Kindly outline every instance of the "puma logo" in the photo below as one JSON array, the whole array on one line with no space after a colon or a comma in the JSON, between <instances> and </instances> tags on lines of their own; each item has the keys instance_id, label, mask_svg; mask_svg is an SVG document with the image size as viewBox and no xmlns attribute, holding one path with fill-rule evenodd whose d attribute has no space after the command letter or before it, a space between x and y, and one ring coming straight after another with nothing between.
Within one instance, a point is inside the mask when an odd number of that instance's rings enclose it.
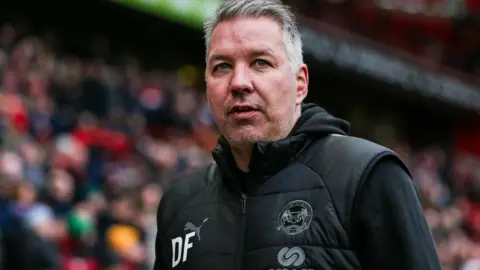
<instances>
[{"instance_id":1,"label":"puma logo","mask_svg":"<svg viewBox=\"0 0 480 270\"><path fill-rule=\"evenodd\" d=\"M188 222L185 224L184 231L193 231L197 237L199 241L201 240L200 231L203 225L207 222L209 218L205 218L200 226L195 226L192 222Z\"/></svg>"}]
</instances>

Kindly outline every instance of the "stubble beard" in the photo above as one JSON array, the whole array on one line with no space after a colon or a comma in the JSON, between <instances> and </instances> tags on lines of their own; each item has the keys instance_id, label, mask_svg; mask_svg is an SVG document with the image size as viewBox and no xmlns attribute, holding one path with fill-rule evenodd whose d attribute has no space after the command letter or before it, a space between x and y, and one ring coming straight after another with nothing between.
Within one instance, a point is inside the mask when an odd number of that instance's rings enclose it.
<instances>
[{"instance_id":1,"label":"stubble beard","mask_svg":"<svg viewBox=\"0 0 480 270\"><path fill-rule=\"evenodd\" d=\"M231 145L236 145L240 146L245 145L252 145L256 143L263 142L269 142L276 141L282 139L288 135L288 131L286 134L283 134L287 128L288 123L273 123L268 121L265 123L247 123L249 122L241 123L227 123L224 135Z\"/></svg>"},{"instance_id":2,"label":"stubble beard","mask_svg":"<svg viewBox=\"0 0 480 270\"><path fill-rule=\"evenodd\" d=\"M251 123L227 123L225 130L224 135L231 145L247 145L256 143L265 140L265 135L263 134L263 130L258 130L264 128L258 127Z\"/></svg>"}]
</instances>

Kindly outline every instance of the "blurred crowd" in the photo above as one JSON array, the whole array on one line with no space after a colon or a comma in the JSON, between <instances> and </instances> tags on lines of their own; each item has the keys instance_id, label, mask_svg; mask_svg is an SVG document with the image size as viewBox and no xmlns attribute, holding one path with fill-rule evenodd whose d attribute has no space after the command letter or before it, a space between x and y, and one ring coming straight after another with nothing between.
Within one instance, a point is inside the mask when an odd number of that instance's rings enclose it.
<instances>
[{"instance_id":1,"label":"blurred crowd","mask_svg":"<svg viewBox=\"0 0 480 270\"><path fill-rule=\"evenodd\" d=\"M329 25L355 33L381 44L385 44L399 52L407 53L423 64L431 64L449 67L461 71L466 78L477 81L480 73L480 23L479 1L473 0L406 1L386 0L382 1L360 0L344 0L340 1L322 0L284 0L304 16Z\"/></svg>"},{"instance_id":2,"label":"blurred crowd","mask_svg":"<svg viewBox=\"0 0 480 270\"><path fill-rule=\"evenodd\" d=\"M431 229L443 265L443 269L448 270L458 269L467 270L480 269L480 170L480 158L471 156L455 156L451 165L454 170L448 170L446 152L439 147L431 146L408 156L408 162L418 189L422 197L426 217Z\"/></svg>"},{"instance_id":3,"label":"blurred crowd","mask_svg":"<svg viewBox=\"0 0 480 270\"><path fill-rule=\"evenodd\" d=\"M218 134L201 85L202 72L194 66L183 66L176 70L145 70L134 57L123 57L114 66L99 57L85 59L66 54L59 55L56 50L59 42L54 35L38 36L27 35L13 25L6 22L0 29L0 187L0 270L69 269L151 269L154 259L155 213L165 185L189 171L211 162L210 150L215 145ZM412 150L408 143L390 140L382 142L398 151L411 169L425 205L425 213L432 230L445 269L480 269L480 161L468 156L455 157L449 164L446 152L438 146ZM381 143L389 129L378 126L368 130L377 130L370 138Z\"/></svg>"},{"instance_id":4,"label":"blurred crowd","mask_svg":"<svg viewBox=\"0 0 480 270\"><path fill-rule=\"evenodd\" d=\"M162 188L181 174L209 163L211 159L208 150L216 143L217 135L202 89L196 88L195 81L199 74L195 67L185 66L173 71L144 70L134 58L125 58L120 65L110 66L101 58L82 60L72 55L56 55L57 40L52 36L45 38L26 35L7 22L0 30L0 138L2 147L0 151L0 201L1 255L2 269L28 270L43 269L151 269L154 255L155 220L156 208L162 195Z\"/></svg>"}]
</instances>

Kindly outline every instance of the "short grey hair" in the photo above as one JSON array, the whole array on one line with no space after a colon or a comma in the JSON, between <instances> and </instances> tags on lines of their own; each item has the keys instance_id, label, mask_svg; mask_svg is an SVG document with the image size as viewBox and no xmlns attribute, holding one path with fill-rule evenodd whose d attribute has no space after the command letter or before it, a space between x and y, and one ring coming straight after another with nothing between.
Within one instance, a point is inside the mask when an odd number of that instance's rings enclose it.
<instances>
[{"instance_id":1,"label":"short grey hair","mask_svg":"<svg viewBox=\"0 0 480 270\"><path fill-rule=\"evenodd\" d=\"M296 72L299 66L303 63L302 42L300 33L297 26L296 18L288 6L282 4L280 0L226 0L217 10L213 17L205 21L204 28L206 55L206 59L208 56L212 32L219 23L239 17L254 17L252 18L267 17L279 23L283 32L283 40L286 54L290 62L292 72Z\"/></svg>"}]
</instances>

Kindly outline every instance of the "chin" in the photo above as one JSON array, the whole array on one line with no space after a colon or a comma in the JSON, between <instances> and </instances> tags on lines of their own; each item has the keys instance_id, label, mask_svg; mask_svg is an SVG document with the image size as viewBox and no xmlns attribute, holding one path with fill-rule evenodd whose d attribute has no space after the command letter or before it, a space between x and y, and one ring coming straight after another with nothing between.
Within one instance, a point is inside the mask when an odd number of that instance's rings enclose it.
<instances>
[{"instance_id":1,"label":"chin","mask_svg":"<svg viewBox=\"0 0 480 270\"><path fill-rule=\"evenodd\" d=\"M231 130L231 131L225 134L226 139L228 140L230 144L252 144L261 141L265 141L265 138L262 133L257 130L256 131L246 130Z\"/></svg>"}]
</instances>

